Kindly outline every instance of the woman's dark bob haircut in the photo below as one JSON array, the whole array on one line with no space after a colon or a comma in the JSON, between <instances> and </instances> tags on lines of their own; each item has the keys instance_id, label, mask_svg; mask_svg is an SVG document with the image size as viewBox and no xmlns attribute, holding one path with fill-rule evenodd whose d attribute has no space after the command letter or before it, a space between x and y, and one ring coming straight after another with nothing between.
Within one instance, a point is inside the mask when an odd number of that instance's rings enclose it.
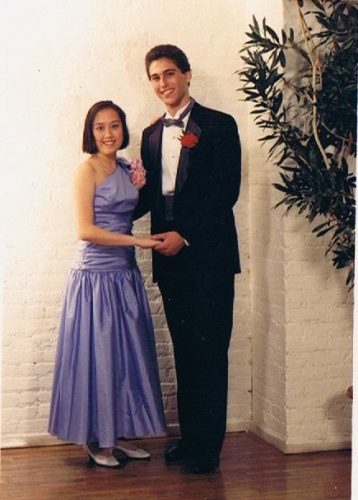
<instances>
[{"instance_id":1,"label":"woman's dark bob haircut","mask_svg":"<svg viewBox=\"0 0 358 500\"><path fill-rule=\"evenodd\" d=\"M129 133L126 121L126 116L123 110L117 105L108 99L107 101L101 101L94 104L89 110L86 117L84 126L83 135L82 149L84 153L94 154L98 152L93 132L93 126L95 118L97 113L103 110L108 108L112 109L117 112L122 125L123 133L123 141L119 149L124 149L128 146L129 142Z\"/></svg>"}]
</instances>

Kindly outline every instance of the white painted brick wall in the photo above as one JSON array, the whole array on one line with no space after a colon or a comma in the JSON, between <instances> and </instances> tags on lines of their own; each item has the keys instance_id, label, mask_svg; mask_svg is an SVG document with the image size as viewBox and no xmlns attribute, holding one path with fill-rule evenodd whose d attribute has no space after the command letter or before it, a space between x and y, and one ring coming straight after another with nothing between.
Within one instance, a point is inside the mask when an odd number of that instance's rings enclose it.
<instances>
[{"instance_id":1,"label":"white painted brick wall","mask_svg":"<svg viewBox=\"0 0 358 500\"><path fill-rule=\"evenodd\" d=\"M289 218L282 218L283 209L271 210L281 197L269 184L279 181L274 167L267 163L267 148L258 148L255 139L259 137L259 130L250 130L251 136L248 145L250 172L250 191L251 299L253 371L252 429L285 452L307 451L338 448L349 446L351 433L351 402L344 393L352 380L352 296L348 293L344 283L345 273L335 271L328 258L324 257L327 240L317 238L310 233L312 228L301 216L295 217L293 211ZM260 18L266 16L267 24L279 30L285 19L290 26L294 20L295 2L286 0L272 13L270 5L261 5ZM252 12L258 13L256 1L252 6Z\"/></svg>"},{"instance_id":2,"label":"white painted brick wall","mask_svg":"<svg viewBox=\"0 0 358 500\"><path fill-rule=\"evenodd\" d=\"M141 131L152 117L162 113L162 106L151 90L144 69L144 55L149 48L158 43L175 43L187 51L193 68L192 94L199 102L234 114L240 125L244 107L238 102L236 71L239 59L237 53L242 43L244 20L235 0L219 4L211 0L204 2L166 0L133 2L112 0L105 2L82 0L71 4L65 2L48 5L40 2L3 7L2 47L6 53L2 94L7 105L5 113L9 123L6 139L6 189L3 197L7 215L4 221L5 255L2 414L2 446L53 443L47 435L47 423L56 339L62 300L75 240L71 185L74 170L82 160L81 139L83 121L88 108L97 100L110 98L118 102L126 110L131 133L131 144L126 153L130 157L139 153ZM228 427L233 430L247 429L250 420L251 406L250 327L248 244L248 185L245 177L242 200L237 216L241 234L244 273L237 281L237 298L235 306L235 320L230 357L230 389ZM168 424L176 429L175 378L171 346L158 289L151 282L151 265L148 252L138 252L138 258L147 289L154 322L163 394ZM148 231L148 220L136 224L136 232ZM175 18L174 31L168 16Z\"/></svg>"}]
</instances>

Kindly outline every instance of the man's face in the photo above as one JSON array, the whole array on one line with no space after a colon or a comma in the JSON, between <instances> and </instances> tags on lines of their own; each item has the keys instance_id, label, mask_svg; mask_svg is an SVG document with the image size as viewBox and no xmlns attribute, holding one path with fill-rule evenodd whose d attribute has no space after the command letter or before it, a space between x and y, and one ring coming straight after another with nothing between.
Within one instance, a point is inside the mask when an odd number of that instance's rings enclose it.
<instances>
[{"instance_id":1,"label":"man's face","mask_svg":"<svg viewBox=\"0 0 358 500\"><path fill-rule=\"evenodd\" d=\"M169 112L173 114L188 102L189 98L189 83L191 79L191 70L183 73L172 60L166 58L162 58L151 62L149 69L149 77L154 91L163 102Z\"/></svg>"}]
</instances>

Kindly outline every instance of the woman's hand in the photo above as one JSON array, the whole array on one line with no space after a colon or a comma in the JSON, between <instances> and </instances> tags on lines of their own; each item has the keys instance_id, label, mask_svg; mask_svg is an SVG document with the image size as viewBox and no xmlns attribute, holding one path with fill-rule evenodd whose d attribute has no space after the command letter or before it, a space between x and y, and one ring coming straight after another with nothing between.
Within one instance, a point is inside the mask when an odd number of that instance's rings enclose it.
<instances>
[{"instance_id":1,"label":"woman's hand","mask_svg":"<svg viewBox=\"0 0 358 500\"><path fill-rule=\"evenodd\" d=\"M136 237L135 240L135 246L137 246L143 249L151 249L156 247L159 243L159 242L154 240L150 237Z\"/></svg>"}]
</instances>

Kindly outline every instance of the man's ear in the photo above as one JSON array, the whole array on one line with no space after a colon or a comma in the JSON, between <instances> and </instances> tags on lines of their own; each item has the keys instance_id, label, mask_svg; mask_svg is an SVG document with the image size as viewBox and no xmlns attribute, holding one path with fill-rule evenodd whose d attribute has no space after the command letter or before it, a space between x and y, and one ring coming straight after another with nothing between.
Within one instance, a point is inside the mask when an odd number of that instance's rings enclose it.
<instances>
[{"instance_id":1,"label":"man's ear","mask_svg":"<svg viewBox=\"0 0 358 500\"><path fill-rule=\"evenodd\" d=\"M189 87L190 83L192 76L192 71L190 70L186 72L185 73L186 80L188 84Z\"/></svg>"}]
</instances>

